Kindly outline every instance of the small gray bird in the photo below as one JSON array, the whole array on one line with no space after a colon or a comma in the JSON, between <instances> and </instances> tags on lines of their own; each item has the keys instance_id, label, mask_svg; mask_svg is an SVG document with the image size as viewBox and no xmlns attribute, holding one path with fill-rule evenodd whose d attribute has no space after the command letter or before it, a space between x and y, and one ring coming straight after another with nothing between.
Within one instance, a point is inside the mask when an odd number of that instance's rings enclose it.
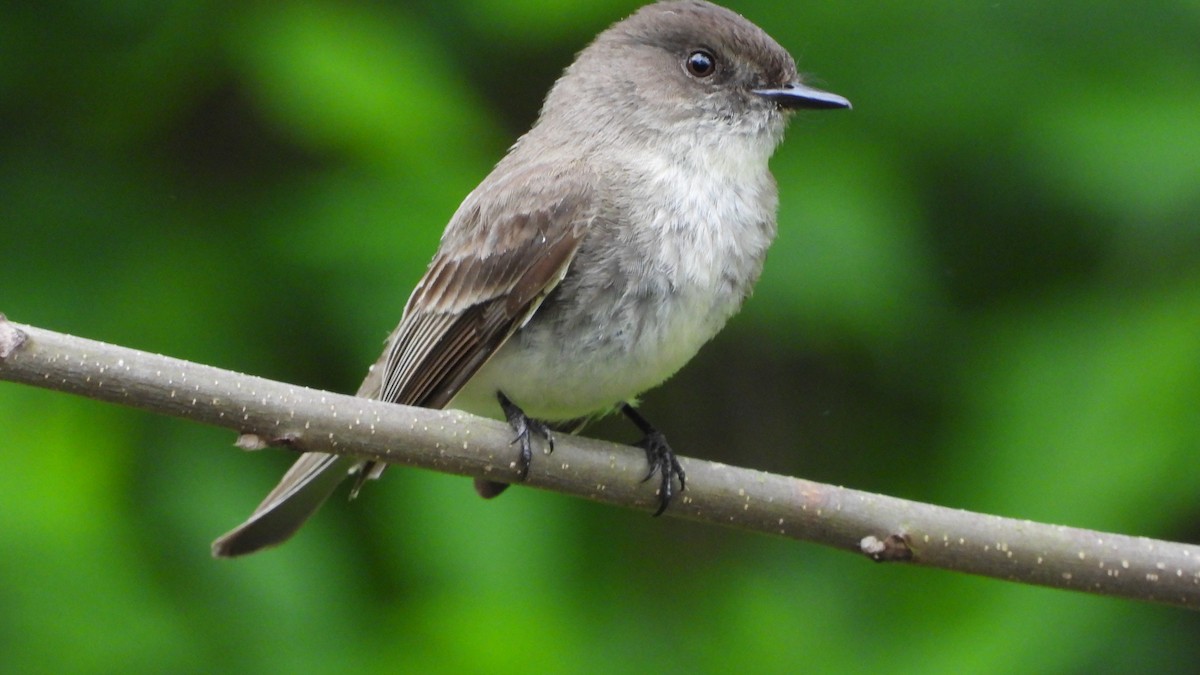
<instances>
[{"instance_id":1,"label":"small gray bird","mask_svg":"<svg viewBox=\"0 0 1200 675\"><path fill-rule=\"evenodd\" d=\"M776 231L777 189L767 165L793 109L850 108L847 99L802 84L791 56L761 29L730 10L699 0L681 0L651 4L602 32L552 86L536 123L465 200L449 222L433 260L410 297L401 320L358 392L358 396L429 408L451 407L487 415L501 410L513 428L520 476L528 471L535 434L552 449L552 430L576 430L590 418L620 409L639 429L649 464L648 479L658 473L661 514L686 476L664 438L630 404L632 398L669 378L721 329L751 292ZM220 557L243 555L287 540L349 474L356 476L355 493L366 478L377 478L386 465L319 453L303 454L245 523L214 542L213 553ZM495 496L504 484L476 481L481 495Z\"/></svg>"}]
</instances>

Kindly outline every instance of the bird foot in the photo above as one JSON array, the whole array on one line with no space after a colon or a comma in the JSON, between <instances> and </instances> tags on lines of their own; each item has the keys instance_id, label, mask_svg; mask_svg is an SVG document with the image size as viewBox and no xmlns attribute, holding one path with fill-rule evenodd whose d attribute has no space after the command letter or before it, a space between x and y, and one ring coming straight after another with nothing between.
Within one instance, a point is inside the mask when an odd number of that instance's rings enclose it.
<instances>
[{"instance_id":1,"label":"bird foot","mask_svg":"<svg viewBox=\"0 0 1200 675\"><path fill-rule=\"evenodd\" d=\"M510 444L518 445L520 451L516 467L521 482L526 480L532 458L532 446L531 435L536 434L545 440L549 452L553 452L554 448L553 434L549 426L544 422L531 418L525 414L523 410L506 397L502 392L498 392L497 397L508 422L516 434Z\"/></svg>"},{"instance_id":2,"label":"bird foot","mask_svg":"<svg viewBox=\"0 0 1200 675\"><path fill-rule=\"evenodd\" d=\"M624 403L620 409L645 435L636 445L645 451L649 468L647 475L643 478L643 482L650 480L656 474L660 475L659 506L653 515L657 517L665 511L676 494L674 490L674 482L678 477L680 493L686 488L686 475L675 454L667 442L664 434L656 429L639 413L630 404Z\"/></svg>"}]
</instances>

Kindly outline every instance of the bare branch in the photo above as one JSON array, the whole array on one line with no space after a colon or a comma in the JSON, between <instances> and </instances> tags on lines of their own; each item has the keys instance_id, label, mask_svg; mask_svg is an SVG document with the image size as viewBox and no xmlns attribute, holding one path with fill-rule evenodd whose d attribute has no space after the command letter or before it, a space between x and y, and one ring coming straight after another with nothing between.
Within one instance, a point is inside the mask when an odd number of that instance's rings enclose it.
<instances>
[{"instance_id":1,"label":"bare branch","mask_svg":"<svg viewBox=\"0 0 1200 675\"><path fill-rule=\"evenodd\" d=\"M1200 609L1200 547L1189 545L1036 523L951 509L692 459L682 461L688 476L687 489L668 511L668 515L836 546L878 561L906 562L1027 583ZM0 314L0 379L22 382L233 429L297 449L348 454L456 474L502 480L516 480L509 429L505 424L461 413L407 407L304 388L8 322ZM558 438L554 454L533 462L526 485L651 512L658 505L654 482L642 483L646 459L639 449L582 438Z\"/></svg>"}]
</instances>

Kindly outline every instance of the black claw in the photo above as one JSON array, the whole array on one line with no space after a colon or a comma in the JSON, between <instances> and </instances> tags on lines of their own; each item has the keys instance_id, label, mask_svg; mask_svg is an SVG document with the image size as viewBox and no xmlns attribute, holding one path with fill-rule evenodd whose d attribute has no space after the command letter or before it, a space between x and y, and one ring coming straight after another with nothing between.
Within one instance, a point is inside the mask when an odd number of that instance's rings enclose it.
<instances>
[{"instance_id":1,"label":"black claw","mask_svg":"<svg viewBox=\"0 0 1200 675\"><path fill-rule=\"evenodd\" d=\"M549 451L553 453L554 447L553 435L547 423L528 417L523 410L506 397L502 392L497 392L497 397L508 422L516 434L510 444L518 444L520 451L517 466L519 480L523 482L527 477L532 458L532 451L531 432L535 433L545 439Z\"/></svg>"},{"instance_id":2,"label":"black claw","mask_svg":"<svg viewBox=\"0 0 1200 675\"><path fill-rule=\"evenodd\" d=\"M680 493L684 490L686 485L686 476L674 452L670 447L662 433L656 429L639 413L631 406L626 403L621 406L622 411L645 435L636 445L645 451L649 468L647 475L643 478L643 482L649 481L657 472L660 476L660 505L653 515L657 517L665 511L675 495L674 486L674 479L678 477Z\"/></svg>"}]
</instances>

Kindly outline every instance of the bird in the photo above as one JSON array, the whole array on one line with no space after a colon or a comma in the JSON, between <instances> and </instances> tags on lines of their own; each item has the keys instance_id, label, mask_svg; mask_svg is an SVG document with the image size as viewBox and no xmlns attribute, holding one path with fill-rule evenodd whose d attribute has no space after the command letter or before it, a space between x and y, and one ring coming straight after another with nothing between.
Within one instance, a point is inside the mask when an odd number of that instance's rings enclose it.
<instances>
[{"instance_id":1,"label":"bird","mask_svg":"<svg viewBox=\"0 0 1200 675\"><path fill-rule=\"evenodd\" d=\"M575 57L547 94L537 120L465 199L449 221L430 264L407 301L401 319L356 395L372 399L427 408L453 408L505 418L513 429L518 481L526 478L537 443L552 451L555 433L574 432L601 415L620 412L640 430L648 465L645 481L658 475L658 516L686 486L686 475L666 437L635 408L636 397L671 377L719 331L750 295L776 231L777 185L767 165L794 110L850 108L849 100L804 83L790 54L759 27L732 10L701 0L669 0L648 5L603 31ZM353 477L352 497L368 479L378 478L386 464L309 451L299 458L246 521L213 543L215 557L236 557L279 544L291 537L343 481ZM494 497L508 485L477 478L476 489L484 497Z\"/></svg>"}]
</instances>

